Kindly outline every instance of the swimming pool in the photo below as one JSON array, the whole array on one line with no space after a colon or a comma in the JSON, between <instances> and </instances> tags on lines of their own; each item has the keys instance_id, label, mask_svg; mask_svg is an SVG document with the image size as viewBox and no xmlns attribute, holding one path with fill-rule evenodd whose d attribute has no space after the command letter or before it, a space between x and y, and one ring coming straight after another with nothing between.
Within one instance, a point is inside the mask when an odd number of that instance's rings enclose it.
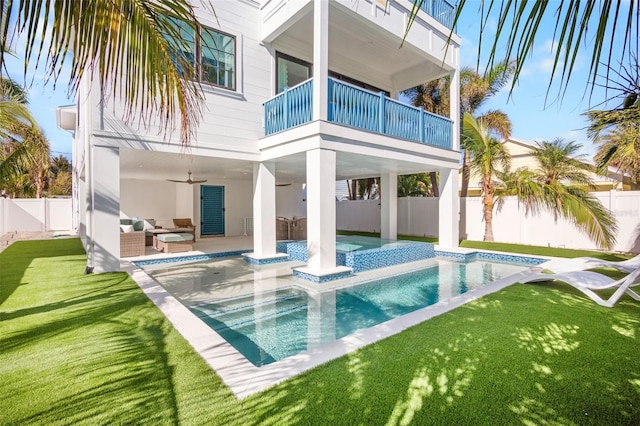
<instances>
[{"instance_id":1,"label":"swimming pool","mask_svg":"<svg viewBox=\"0 0 640 426\"><path fill-rule=\"evenodd\" d=\"M365 329L478 288L488 283L525 270L531 264L521 263L491 262L484 260L465 261L437 258L426 268L346 287L339 287L324 291L306 290L290 273L290 268L283 265L257 268L246 265L236 259L180 265L148 271L149 275L153 277L204 322L247 358L254 366L264 366Z\"/></svg>"}]
</instances>

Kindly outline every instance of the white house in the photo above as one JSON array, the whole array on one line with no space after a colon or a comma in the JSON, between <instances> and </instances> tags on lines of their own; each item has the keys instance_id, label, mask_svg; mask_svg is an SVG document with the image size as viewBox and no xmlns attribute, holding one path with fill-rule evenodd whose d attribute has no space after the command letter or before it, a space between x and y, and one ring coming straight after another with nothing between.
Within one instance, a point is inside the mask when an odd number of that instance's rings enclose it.
<instances>
[{"instance_id":1,"label":"white house","mask_svg":"<svg viewBox=\"0 0 640 426\"><path fill-rule=\"evenodd\" d=\"M216 32L218 49L202 47L199 51L206 108L189 154L184 152L176 138L166 139L153 125L130 125L123 118L124 108L117 101L102 98L98 83L84 82L75 106L58 109L59 126L74 131L75 193L79 232L86 246L89 265L96 273L120 269L119 218L134 217L168 220L174 217L190 217L198 225L198 238L210 235L242 236L244 218L253 218L253 258L268 259L276 256L276 216L307 216L309 260L305 272L319 277L336 271L336 180L381 176L382 238L397 238L396 176L402 174L436 171L440 172L439 229L440 245L452 247L458 245L458 172L460 155L458 145L458 104L453 102L449 120L396 101L401 90L447 75L452 76L451 99L459 98L459 37L450 31L455 8L445 0L425 1L403 43L413 2L408 0L229 0L214 2L215 16L203 8L195 8L201 23ZM167 181L187 178L187 171L207 183L189 185ZM306 201L302 200L301 185L305 184Z\"/></svg>"}]
</instances>

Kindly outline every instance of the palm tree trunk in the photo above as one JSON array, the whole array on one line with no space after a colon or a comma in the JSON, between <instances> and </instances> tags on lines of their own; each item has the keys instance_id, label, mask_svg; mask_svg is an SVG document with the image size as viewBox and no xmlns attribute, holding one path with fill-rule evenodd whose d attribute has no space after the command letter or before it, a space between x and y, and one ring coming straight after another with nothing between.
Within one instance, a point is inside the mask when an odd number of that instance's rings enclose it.
<instances>
[{"instance_id":1,"label":"palm tree trunk","mask_svg":"<svg viewBox=\"0 0 640 426\"><path fill-rule=\"evenodd\" d=\"M460 193L461 198L467 198L468 189L470 178L470 159L467 151L465 148L464 153L462 172L461 195Z\"/></svg>"},{"instance_id":2,"label":"palm tree trunk","mask_svg":"<svg viewBox=\"0 0 640 426\"><path fill-rule=\"evenodd\" d=\"M485 230L484 241L493 242L494 238L492 226L494 189L491 180L491 175L484 177L483 182L483 209L485 225Z\"/></svg>"},{"instance_id":3,"label":"palm tree trunk","mask_svg":"<svg viewBox=\"0 0 640 426\"><path fill-rule=\"evenodd\" d=\"M430 172L429 174L431 183L432 191L434 197L439 197L439 191L437 177L437 172Z\"/></svg>"}]
</instances>

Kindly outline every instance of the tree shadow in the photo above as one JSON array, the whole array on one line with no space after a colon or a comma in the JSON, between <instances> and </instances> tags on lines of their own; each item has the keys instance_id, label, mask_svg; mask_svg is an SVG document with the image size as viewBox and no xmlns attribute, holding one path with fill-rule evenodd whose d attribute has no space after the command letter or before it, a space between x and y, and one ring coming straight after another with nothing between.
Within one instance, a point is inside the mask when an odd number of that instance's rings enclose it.
<instances>
[{"instance_id":1,"label":"tree shadow","mask_svg":"<svg viewBox=\"0 0 640 426\"><path fill-rule=\"evenodd\" d=\"M40 258L74 256L84 256L85 253L79 238L71 238L71 239L24 241L17 241L0 253L0 306L12 295L19 286L25 284L22 280L28 268L30 268L34 260ZM79 273L83 273L80 269Z\"/></svg>"}]
</instances>

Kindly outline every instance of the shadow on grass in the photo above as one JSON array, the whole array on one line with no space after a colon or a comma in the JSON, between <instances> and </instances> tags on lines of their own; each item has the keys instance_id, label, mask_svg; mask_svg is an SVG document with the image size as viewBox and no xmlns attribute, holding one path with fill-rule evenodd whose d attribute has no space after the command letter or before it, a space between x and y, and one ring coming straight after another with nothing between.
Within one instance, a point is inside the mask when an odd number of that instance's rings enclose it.
<instances>
[{"instance_id":1,"label":"shadow on grass","mask_svg":"<svg viewBox=\"0 0 640 426\"><path fill-rule=\"evenodd\" d=\"M632 424L640 415L640 364L637 353L640 324L638 303L625 296L614 310L603 308L562 285L539 287L516 285L494 295L483 298L356 352L326 364L246 400L245 407L255 411L255 423L278 424L314 424L321 418L323 424L599 424Z\"/></svg>"},{"instance_id":2,"label":"shadow on grass","mask_svg":"<svg viewBox=\"0 0 640 426\"><path fill-rule=\"evenodd\" d=\"M17 241L0 253L0 265L2 265L2 270L0 274L0 306L6 301L21 284L24 284L22 280L26 270L30 267L35 259L51 257L77 256L84 256L85 253L80 238L73 238L69 239L48 240L32 241ZM78 273L82 273L84 271L79 269Z\"/></svg>"}]
</instances>

